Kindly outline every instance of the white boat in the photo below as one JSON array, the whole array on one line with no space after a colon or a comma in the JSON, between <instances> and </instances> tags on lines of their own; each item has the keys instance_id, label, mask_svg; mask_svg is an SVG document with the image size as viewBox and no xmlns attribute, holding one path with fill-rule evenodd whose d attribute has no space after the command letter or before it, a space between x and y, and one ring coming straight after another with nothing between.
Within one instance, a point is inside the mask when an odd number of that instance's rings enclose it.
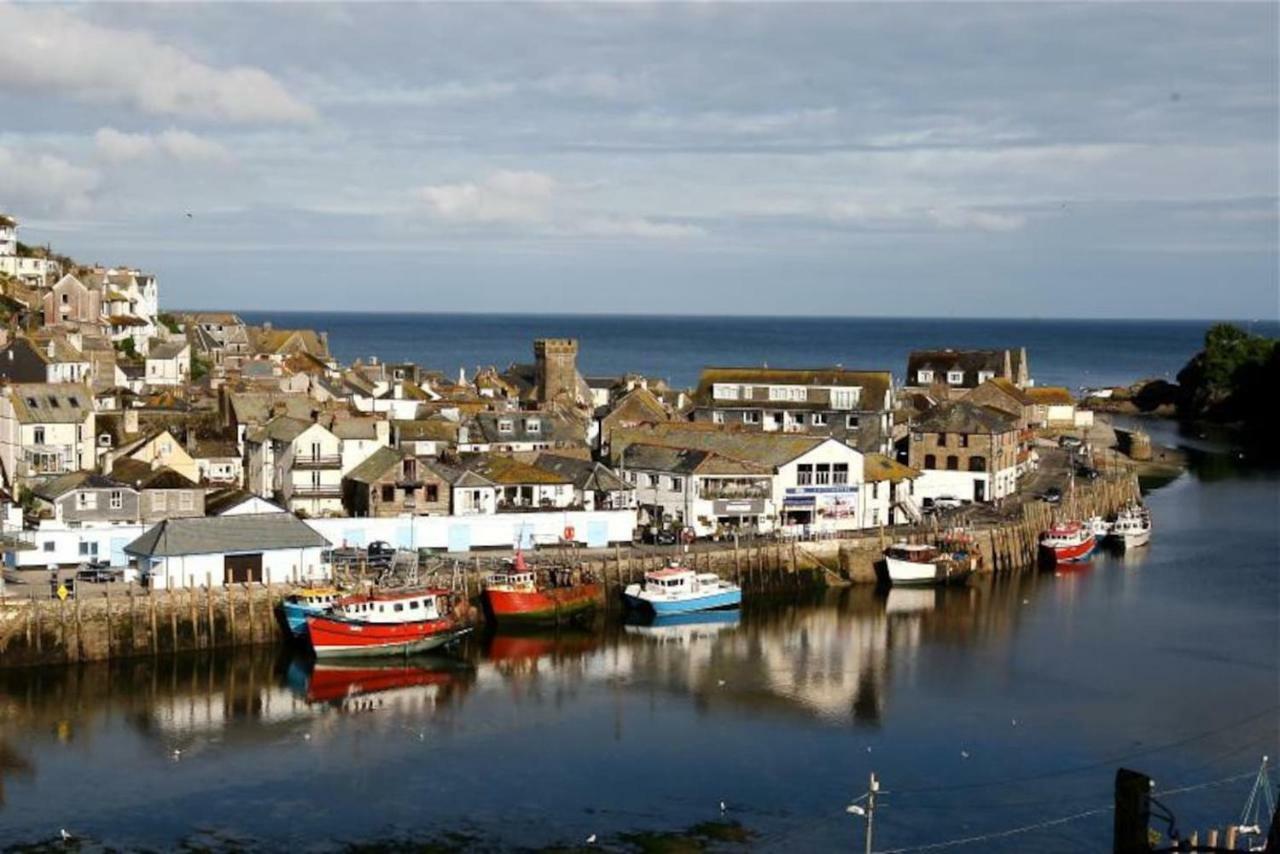
<instances>
[{"instance_id":1,"label":"white boat","mask_svg":"<svg viewBox=\"0 0 1280 854\"><path fill-rule=\"evenodd\" d=\"M1100 516L1095 515L1084 521L1085 526L1091 530L1096 539L1103 539L1111 534L1112 523L1108 522Z\"/></svg>"},{"instance_id":2,"label":"white boat","mask_svg":"<svg viewBox=\"0 0 1280 854\"><path fill-rule=\"evenodd\" d=\"M1111 526L1110 535L1116 544L1127 550L1147 545L1151 539L1152 525L1150 513L1144 506L1132 506L1119 513L1115 521Z\"/></svg>"},{"instance_id":3,"label":"white boat","mask_svg":"<svg viewBox=\"0 0 1280 854\"><path fill-rule=\"evenodd\" d=\"M945 551L935 546L926 544L903 543L892 544L883 554L889 579L893 585L931 585L963 583L976 567L977 558L968 551Z\"/></svg>"},{"instance_id":4,"label":"white boat","mask_svg":"<svg viewBox=\"0 0 1280 854\"><path fill-rule=\"evenodd\" d=\"M741 605L741 588L736 584L725 581L713 573L697 573L674 563L666 568L645 573L643 583L627 585L623 593L626 603L632 607L650 611L658 616L735 607Z\"/></svg>"}]
</instances>

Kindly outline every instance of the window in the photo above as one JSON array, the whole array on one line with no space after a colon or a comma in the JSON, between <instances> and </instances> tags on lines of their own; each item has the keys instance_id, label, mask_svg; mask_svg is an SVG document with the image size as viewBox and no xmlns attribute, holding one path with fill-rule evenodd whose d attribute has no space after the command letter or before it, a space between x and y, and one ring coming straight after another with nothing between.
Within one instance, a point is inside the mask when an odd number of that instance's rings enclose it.
<instances>
[{"instance_id":1,"label":"window","mask_svg":"<svg viewBox=\"0 0 1280 854\"><path fill-rule=\"evenodd\" d=\"M832 483L842 485L848 483L849 468L847 463L837 463L832 465Z\"/></svg>"},{"instance_id":2,"label":"window","mask_svg":"<svg viewBox=\"0 0 1280 854\"><path fill-rule=\"evenodd\" d=\"M755 410L743 412L742 418L744 423L749 424L760 424L761 418L761 413Z\"/></svg>"},{"instance_id":3,"label":"window","mask_svg":"<svg viewBox=\"0 0 1280 854\"><path fill-rule=\"evenodd\" d=\"M858 387L850 388L833 388L831 391L831 403L833 408L845 410L855 408L860 402L860 395L861 389Z\"/></svg>"},{"instance_id":4,"label":"window","mask_svg":"<svg viewBox=\"0 0 1280 854\"><path fill-rule=\"evenodd\" d=\"M389 484L381 486L381 500L384 502L390 502L394 501L395 494L395 490L394 486Z\"/></svg>"},{"instance_id":5,"label":"window","mask_svg":"<svg viewBox=\"0 0 1280 854\"><path fill-rule=\"evenodd\" d=\"M680 477L671 477L671 489L678 492L683 490L683 479Z\"/></svg>"},{"instance_id":6,"label":"window","mask_svg":"<svg viewBox=\"0 0 1280 854\"><path fill-rule=\"evenodd\" d=\"M980 384L992 379L996 376L994 371L979 371L977 377L978 383Z\"/></svg>"},{"instance_id":7,"label":"window","mask_svg":"<svg viewBox=\"0 0 1280 854\"><path fill-rule=\"evenodd\" d=\"M811 422L813 426L826 426L828 422L828 416L824 413L813 413L811 417Z\"/></svg>"},{"instance_id":8,"label":"window","mask_svg":"<svg viewBox=\"0 0 1280 854\"><path fill-rule=\"evenodd\" d=\"M89 510L96 509L97 503L97 494L92 492L82 491L77 494L77 510Z\"/></svg>"},{"instance_id":9,"label":"window","mask_svg":"<svg viewBox=\"0 0 1280 854\"><path fill-rule=\"evenodd\" d=\"M924 460L924 468L929 469L937 469L936 460L936 456L932 454L926 454Z\"/></svg>"},{"instance_id":10,"label":"window","mask_svg":"<svg viewBox=\"0 0 1280 854\"><path fill-rule=\"evenodd\" d=\"M937 443L938 447L947 447L947 433L938 433Z\"/></svg>"},{"instance_id":11,"label":"window","mask_svg":"<svg viewBox=\"0 0 1280 854\"><path fill-rule=\"evenodd\" d=\"M718 410L712 412L712 419L713 423L720 424L725 423L725 419L724 412Z\"/></svg>"},{"instance_id":12,"label":"window","mask_svg":"<svg viewBox=\"0 0 1280 854\"><path fill-rule=\"evenodd\" d=\"M959 469L959 464L958 457L954 455L949 455L946 460L946 466L947 470L955 471Z\"/></svg>"},{"instance_id":13,"label":"window","mask_svg":"<svg viewBox=\"0 0 1280 854\"><path fill-rule=\"evenodd\" d=\"M401 612L405 609L403 603L396 602L398 603L394 603L394 612Z\"/></svg>"},{"instance_id":14,"label":"window","mask_svg":"<svg viewBox=\"0 0 1280 854\"><path fill-rule=\"evenodd\" d=\"M801 464L797 466L797 485L812 485L813 481L813 464Z\"/></svg>"},{"instance_id":15,"label":"window","mask_svg":"<svg viewBox=\"0 0 1280 854\"><path fill-rule=\"evenodd\" d=\"M33 443L39 445L45 443L45 431L44 427L35 427L33 430Z\"/></svg>"},{"instance_id":16,"label":"window","mask_svg":"<svg viewBox=\"0 0 1280 854\"><path fill-rule=\"evenodd\" d=\"M713 398L723 400L739 400L739 386L726 384L715 384L713 387Z\"/></svg>"},{"instance_id":17,"label":"window","mask_svg":"<svg viewBox=\"0 0 1280 854\"><path fill-rule=\"evenodd\" d=\"M859 428L860 424L859 416L846 416L846 428L855 430Z\"/></svg>"},{"instance_id":18,"label":"window","mask_svg":"<svg viewBox=\"0 0 1280 854\"><path fill-rule=\"evenodd\" d=\"M527 419L525 423L526 431L531 434L539 434L541 425L539 419Z\"/></svg>"},{"instance_id":19,"label":"window","mask_svg":"<svg viewBox=\"0 0 1280 854\"><path fill-rule=\"evenodd\" d=\"M831 465L823 463L815 465L815 483L819 485L829 485L831 481Z\"/></svg>"},{"instance_id":20,"label":"window","mask_svg":"<svg viewBox=\"0 0 1280 854\"><path fill-rule=\"evenodd\" d=\"M118 510L123 508L123 493L119 490L115 490L110 493L110 509Z\"/></svg>"},{"instance_id":21,"label":"window","mask_svg":"<svg viewBox=\"0 0 1280 854\"><path fill-rule=\"evenodd\" d=\"M967 434L960 434L958 437L958 446L961 448L967 448L969 444L969 438Z\"/></svg>"},{"instance_id":22,"label":"window","mask_svg":"<svg viewBox=\"0 0 1280 854\"><path fill-rule=\"evenodd\" d=\"M421 605L420 600L413 600L408 603L408 605L411 610L415 610L420 609Z\"/></svg>"},{"instance_id":23,"label":"window","mask_svg":"<svg viewBox=\"0 0 1280 854\"><path fill-rule=\"evenodd\" d=\"M166 497L164 493L158 490L151 493L151 507L152 511L164 511L166 508Z\"/></svg>"},{"instance_id":24,"label":"window","mask_svg":"<svg viewBox=\"0 0 1280 854\"><path fill-rule=\"evenodd\" d=\"M919 370L917 373L917 381L919 385L927 385L932 383L934 378L934 372L931 370Z\"/></svg>"},{"instance_id":25,"label":"window","mask_svg":"<svg viewBox=\"0 0 1280 854\"><path fill-rule=\"evenodd\" d=\"M437 484L427 484L425 487L425 500L429 502L435 502L439 500L439 492Z\"/></svg>"},{"instance_id":26,"label":"window","mask_svg":"<svg viewBox=\"0 0 1280 854\"><path fill-rule=\"evenodd\" d=\"M791 387L788 391L788 399L794 402L807 402L807 389L800 387Z\"/></svg>"},{"instance_id":27,"label":"window","mask_svg":"<svg viewBox=\"0 0 1280 854\"><path fill-rule=\"evenodd\" d=\"M959 385L963 383L964 379L963 371L949 371L947 375L947 380L950 385Z\"/></svg>"},{"instance_id":28,"label":"window","mask_svg":"<svg viewBox=\"0 0 1280 854\"><path fill-rule=\"evenodd\" d=\"M788 391L787 387L781 386L769 386L769 390L768 399L771 401L784 401L789 399Z\"/></svg>"},{"instance_id":29,"label":"window","mask_svg":"<svg viewBox=\"0 0 1280 854\"><path fill-rule=\"evenodd\" d=\"M513 421L510 419L500 419L498 422L498 429L500 433L509 433L513 432Z\"/></svg>"},{"instance_id":30,"label":"window","mask_svg":"<svg viewBox=\"0 0 1280 854\"><path fill-rule=\"evenodd\" d=\"M194 508L194 495L189 491L181 491L179 494L179 509L183 511L192 511Z\"/></svg>"},{"instance_id":31,"label":"window","mask_svg":"<svg viewBox=\"0 0 1280 854\"><path fill-rule=\"evenodd\" d=\"M970 457L969 464L969 471L974 472L981 472L986 471L986 462L985 457L979 456Z\"/></svg>"},{"instance_id":32,"label":"window","mask_svg":"<svg viewBox=\"0 0 1280 854\"><path fill-rule=\"evenodd\" d=\"M803 426L805 422L805 417L803 413L795 413L793 416L793 421L796 425Z\"/></svg>"},{"instance_id":33,"label":"window","mask_svg":"<svg viewBox=\"0 0 1280 854\"><path fill-rule=\"evenodd\" d=\"M43 551L47 553L51 553L55 551L55 541L44 541L42 544Z\"/></svg>"},{"instance_id":34,"label":"window","mask_svg":"<svg viewBox=\"0 0 1280 854\"><path fill-rule=\"evenodd\" d=\"M84 556L91 556L96 557L98 553L98 543L96 542L81 541L79 544L79 555Z\"/></svg>"}]
</instances>

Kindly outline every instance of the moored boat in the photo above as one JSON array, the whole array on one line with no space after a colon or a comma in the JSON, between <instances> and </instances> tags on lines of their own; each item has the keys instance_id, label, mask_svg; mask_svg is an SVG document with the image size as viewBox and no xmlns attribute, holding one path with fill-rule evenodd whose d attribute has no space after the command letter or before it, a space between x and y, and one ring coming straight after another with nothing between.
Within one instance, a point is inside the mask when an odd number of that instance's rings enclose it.
<instances>
[{"instance_id":1,"label":"moored boat","mask_svg":"<svg viewBox=\"0 0 1280 854\"><path fill-rule=\"evenodd\" d=\"M307 635L307 616L314 614L319 614L328 610L341 596L337 588L327 587L319 588L302 588L288 595L281 604L281 610L289 630L294 637L301 638Z\"/></svg>"},{"instance_id":2,"label":"moored boat","mask_svg":"<svg viewBox=\"0 0 1280 854\"><path fill-rule=\"evenodd\" d=\"M1056 563L1067 563L1085 561L1091 556L1097 546L1097 540L1090 526L1078 521L1070 521L1057 524L1041 534L1039 542L1042 555Z\"/></svg>"},{"instance_id":3,"label":"moored boat","mask_svg":"<svg viewBox=\"0 0 1280 854\"><path fill-rule=\"evenodd\" d=\"M888 578L893 586L959 584L964 582L976 568L976 557L967 550L957 550L926 544L903 543L894 544L885 550L884 557Z\"/></svg>"},{"instance_id":4,"label":"moored boat","mask_svg":"<svg viewBox=\"0 0 1280 854\"><path fill-rule=\"evenodd\" d=\"M453 617L448 608L449 591L442 589L418 589L375 592L343 598L334 603L331 612L307 616L309 640L318 658L344 656L403 655L435 649L460 637L471 630Z\"/></svg>"},{"instance_id":5,"label":"moored boat","mask_svg":"<svg viewBox=\"0 0 1280 854\"><path fill-rule=\"evenodd\" d=\"M1136 505L1127 508L1119 513L1110 530L1111 538L1117 545L1126 550L1145 546L1150 542L1152 527L1150 512L1144 506Z\"/></svg>"},{"instance_id":6,"label":"moored boat","mask_svg":"<svg viewBox=\"0 0 1280 854\"><path fill-rule=\"evenodd\" d=\"M496 622L559 623L583 616L593 611L603 596L603 586L581 569L555 568L537 571L529 567L518 552L515 559L503 569L492 574L486 579L482 599L487 615Z\"/></svg>"},{"instance_id":7,"label":"moored boat","mask_svg":"<svg viewBox=\"0 0 1280 854\"><path fill-rule=\"evenodd\" d=\"M736 584L725 581L713 573L699 573L674 563L665 568L646 572L642 583L628 585L624 591L624 601L631 607L652 612L658 616L737 607L741 604L741 588Z\"/></svg>"}]
</instances>

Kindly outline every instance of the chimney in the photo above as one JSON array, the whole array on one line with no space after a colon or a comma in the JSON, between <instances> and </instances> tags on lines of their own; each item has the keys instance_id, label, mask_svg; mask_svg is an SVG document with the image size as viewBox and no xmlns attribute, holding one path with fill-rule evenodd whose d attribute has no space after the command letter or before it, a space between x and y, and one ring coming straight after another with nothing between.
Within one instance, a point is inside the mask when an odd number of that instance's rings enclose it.
<instances>
[{"instance_id":1,"label":"chimney","mask_svg":"<svg viewBox=\"0 0 1280 854\"><path fill-rule=\"evenodd\" d=\"M49 358L52 359L55 357L56 351L56 346L54 340L50 339L46 345L46 353Z\"/></svg>"},{"instance_id":2,"label":"chimney","mask_svg":"<svg viewBox=\"0 0 1280 854\"><path fill-rule=\"evenodd\" d=\"M114 451L109 451L102 455L100 466L104 475L110 475L113 468L115 453Z\"/></svg>"},{"instance_id":3,"label":"chimney","mask_svg":"<svg viewBox=\"0 0 1280 854\"><path fill-rule=\"evenodd\" d=\"M123 415L124 434L128 435L137 434L139 427L137 411L131 408L125 408Z\"/></svg>"}]
</instances>

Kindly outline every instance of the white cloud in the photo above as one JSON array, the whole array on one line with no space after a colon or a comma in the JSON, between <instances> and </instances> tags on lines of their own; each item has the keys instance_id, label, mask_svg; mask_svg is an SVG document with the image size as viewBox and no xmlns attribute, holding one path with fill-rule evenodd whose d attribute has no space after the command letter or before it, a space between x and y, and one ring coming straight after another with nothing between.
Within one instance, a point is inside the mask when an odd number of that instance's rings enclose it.
<instances>
[{"instance_id":1,"label":"white cloud","mask_svg":"<svg viewBox=\"0 0 1280 854\"><path fill-rule=\"evenodd\" d=\"M0 3L0 32L5 33L5 49L0 52L0 77L9 89L58 92L88 102L129 105L145 113L234 122L289 123L311 121L315 116L313 109L289 93L279 81L261 69L242 66L215 68L145 33L99 26L61 9Z\"/></svg>"},{"instance_id":2,"label":"white cloud","mask_svg":"<svg viewBox=\"0 0 1280 854\"><path fill-rule=\"evenodd\" d=\"M97 172L49 154L33 154L0 146L0 210L44 214L71 214L84 212L92 206L92 195L99 183L100 178Z\"/></svg>"},{"instance_id":3,"label":"white cloud","mask_svg":"<svg viewBox=\"0 0 1280 854\"><path fill-rule=\"evenodd\" d=\"M996 232L1005 232L1019 230L1026 224L1025 216L1014 214L1005 214L965 208L945 208L929 210L929 217L942 228Z\"/></svg>"},{"instance_id":4,"label":"white cloud","mask_svg":"<svg viewBox=\"0 0 1280 854\"><path fill-rule=\"evenodd\" d=\"M552 197L556 189L556 180L545 174L532 171L498 171L479 182L469 182L424 186L417 191L418 198L427 205L432 214L442 219L463 222L534 222L545 220L550 214Z\"/></svg>"},{"instance_id":5,"label":"white cloud","mask_svg":"<svg viewBox=\"0 0 1280 854\"><path fill-rule=\"evenodd\" d=\"M650 239L684 239L705 236L706 230L698 226L672 222L665 222L641 217L639 218L609 218L585 219L570 226L573 233L585 236L604 237L634 237Z\"/></svg>"},{"instance_id":6,"label":"white cloud","mask_svg":"<svg viewBox=\"0 0 1280 854\"><path fill-rule=\"evenodd\" d=\"M94 137L95 145L99 155L108 161L118 163L164 155L183 163L201 162L228 163L233 160L231 153L219 143L190 132L171 128L158 134L134 133L122 132L110 127L98 129Z\"/></svg>"},{"instance_id":7,"label":"white cloud","mask_svg":"<svg viewBox=\"0 0 1280 854\"><path fill-rule=\"evenodd\" d=\"M934 207L907 206L902 204L866 202L851 200L829 203L824 210L828 218L840 222L849 222L871 225L905 224L910 225L931 225L947 229L998 232L1015 231L1025 226L1026 218L1019 214L1006 214L960 206Z\"/></svg>"}]
</instances>

